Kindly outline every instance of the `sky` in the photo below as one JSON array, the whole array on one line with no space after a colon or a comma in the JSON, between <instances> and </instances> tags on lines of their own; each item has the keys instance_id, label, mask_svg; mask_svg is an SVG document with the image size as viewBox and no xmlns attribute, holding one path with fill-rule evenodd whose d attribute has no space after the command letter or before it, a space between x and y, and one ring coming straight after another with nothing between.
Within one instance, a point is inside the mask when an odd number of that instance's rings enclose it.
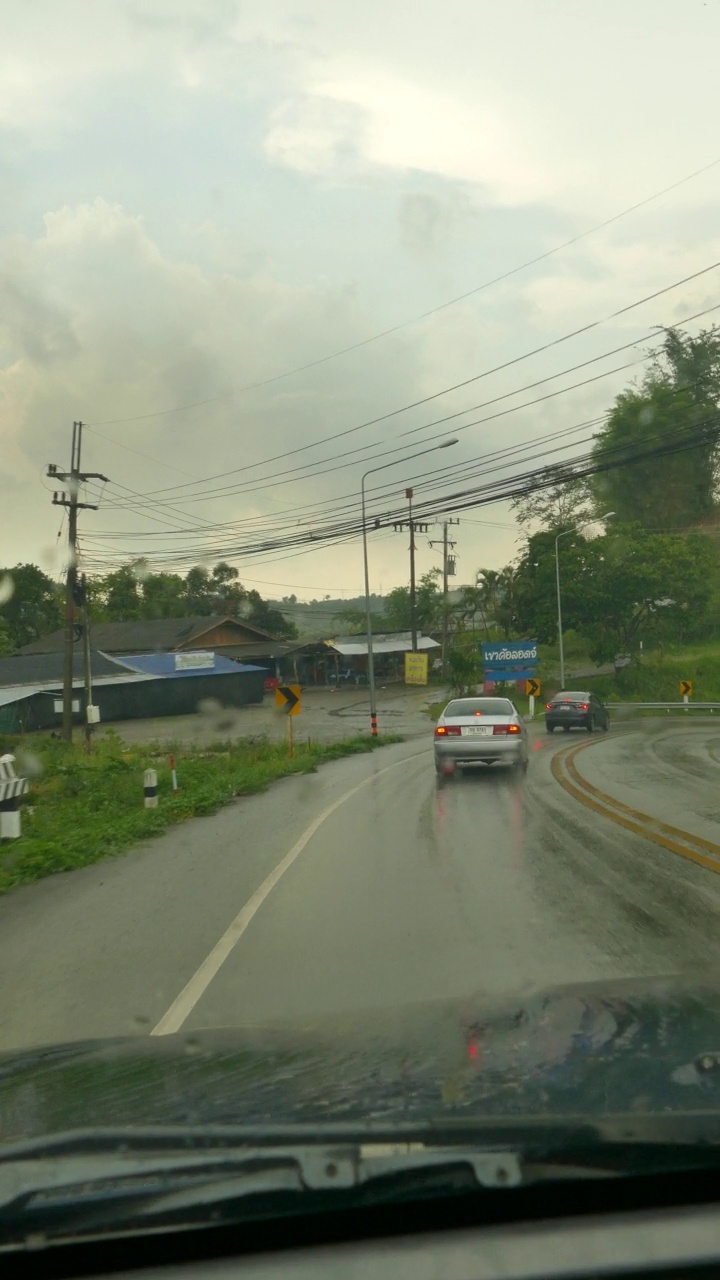
<instances>
[{"instance_id":1,"label":"sky","mask_svg":"<svg viewBox=\"0 0 720 1280\"><path fill-rule=\"evenodd\" d=\"M637 306L632 304L720 261L720 162L715 89L720 0L515 0L364 0L92 0L5 0L0 55L0 565L33 561L55 576L63 570L67 532L46 465L68 468L73 421L84 422L82 468L109 477L84 488L80 528L81 564L93 574L145 556L150 568L185 569L226 558L262 595L308 599L362 592L362 542L283 544L335 514L357 517L362 473L391 460L383 475L367 477L371 516L402 507L406 485L432 482L441 497L465 486L460 468L496 452L599 417L641 369L658 327L720 304L718 269ZM453 531L460 583L519 554L518 531L507 504L467 510ZM408 580L408 535L384 526L369 536L371 589L382 593ZM440 523L418 538L418 572L440 566ZM459 443L436 457L410 458L453 432ZM685 326L694 333L717 318L712 313Z\"/></svg>"}]
</instances>

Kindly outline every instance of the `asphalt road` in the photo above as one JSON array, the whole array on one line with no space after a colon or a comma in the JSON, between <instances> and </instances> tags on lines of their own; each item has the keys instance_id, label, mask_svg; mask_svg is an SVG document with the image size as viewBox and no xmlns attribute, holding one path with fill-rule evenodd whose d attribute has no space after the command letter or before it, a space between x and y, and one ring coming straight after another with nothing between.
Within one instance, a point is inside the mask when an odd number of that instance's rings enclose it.
<instances>
[{"instance_id":1,"label":"asphalt road","mask_svg":"<svg viewBox=\"0 0 720 1280\"><path fill-rule=\"evenodd\" d=\"M0 899L0 1049L90 1037L185 1030L333 1011L359 1011L443 995L508 994L557 983L692 971L720 964L720 872L718 772L720 765L720 722L694 720L691 724L648 721L595 737L537 733L526 779L496 768L437 784L432 764L431 733L367 756L338 761L314 775L285 779L263 795L241 799L212 818L195 820L121 858L41 882Z\"/></svg>"}]
</instances>

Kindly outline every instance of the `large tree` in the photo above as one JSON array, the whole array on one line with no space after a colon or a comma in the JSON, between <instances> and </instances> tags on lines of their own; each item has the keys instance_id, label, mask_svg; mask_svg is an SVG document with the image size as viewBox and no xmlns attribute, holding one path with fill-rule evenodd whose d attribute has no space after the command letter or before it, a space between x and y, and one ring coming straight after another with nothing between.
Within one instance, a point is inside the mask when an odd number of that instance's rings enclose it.
<instances>
[{"instance_id":1,"label":"large tree","mask_svg":"<svg viewBox=\"0 0 720 1280\"><path fill-rule=\"evenodd\" d=\"M535 525L543 529L559 529L591 519L594 513L594 498L588 482L583 478L576 478L570 466L555 465L547 468L539 477L542 487L535 488L529 493L511 500L510 506L520 526L526 530Z\"/></svg>"},{"instance_id":2,"label":"large tree","mask_svg":"<svg viewBox=\"0 0 720 1280\"><path fill-rule=\"evenodd\" d=\"M3 597L7 597L0 604L0 618L4 622L6 635L12 648L16 649L57 629L62 623L62 590L36 565L27 563L0 570L0 582L4 583Z\"/></svg>"},{"instance_id":3,"label":"large tree","mask_svg":"<svg viewBox=\"0 0 720 1280\"><path fill-rule=\"evenodd\" d=\"M673 530L699 524L716 509L720 434L720 330L713 329L692 337L674 329L666 331L663 347L640 386L621 393L596 440L592 458L599 470L591 482L597 504L614 510L621 521L638 521L648 530Z\"/></svg>"},{"instance_id":4,"label":"large tree","mask_svg":"<svg viewBox=\"0 0 720 1280\"><path fill-rule=\"evenodd\" d=\"M441 623L442 618L443 598L439 583L442 572L438 569L432 569L422 575L416 587L416 621L418 629L426 631L436 629ZM409 631L412 624L410 602L410 591L408 586L399 586L389 593L384 599L382 624L385 631Z\"/></svg>"},{"instance_id":5,"label":"large tree","mask_svg":"<svg viewBox=\"0 0 720 1280\"><path fill-rule=\"evenodd\" d=\"M587 540L579 531L562 539L560 556L563 629L576 631L589 641L591 656L598 661L611 661L617 653L636 653L639 640L667 639L680 641L690 639L707 610L719 557L713 542L700 535L651 534L636 525L611 525L604 536ZM557 641L557 609L555 575L555 535L544 531L530 539L516 569L515 624L518 633L531 634L547 644Z\"/></svg>"},{"instance_id":6,"label":"large tree","mask_svg":"<svg viewBox=\"0 0 720 1280\"><path fill-rule=\"evenodd\" d=\"M291 639L297 638L298 634L297 628L293 622L285 618L281 611L274 607L255 590L247 592L247 602L250 606L244 615L247 621L252 625L276 637Z\"/></svg>"}]
</instances>

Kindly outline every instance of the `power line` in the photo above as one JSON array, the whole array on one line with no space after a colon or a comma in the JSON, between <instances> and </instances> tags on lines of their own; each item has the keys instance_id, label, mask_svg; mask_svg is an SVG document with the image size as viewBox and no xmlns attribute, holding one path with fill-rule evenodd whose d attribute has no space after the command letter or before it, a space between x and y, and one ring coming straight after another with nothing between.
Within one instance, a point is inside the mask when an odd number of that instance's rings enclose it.
<instances>
[{"instance_id":1,"label":"power line","mask_svg":"<svg viewBox=\"0 0 720 1280\"><path fill-rule=\"evenodd\" d=\"M707 266L618 309L539 346L470 377L391 411L325 437L310 444L301 446L255 463L184 484L148 491L145 496L154 498L167 493L178 495L180 491L240 472L248 472L270 463L288 458L334 440L343 438L396 417L403 413L432 402L455 391L471 385L495 373L502 372L534 356L555 348L576 337L589 332L645 304L703 276L720 267L720 259Z\"/></svg>"},{"instance_id":2,"label":"power line","mask_svg":"<svg viewBox=\"0 0 720 1280\"><path fill-rule=\"evenodd\" d=\"M103 420L91 427L142 421L217 403L240 394L276 383L360 349L422 321L522 272L546 260L597 232L602 230L716 167L720 162L719 157L707 164L554 247L418 315L348 346L270 377L239 387L235 391L174 407L129 417Z\"/></svg>"}]
</instances>

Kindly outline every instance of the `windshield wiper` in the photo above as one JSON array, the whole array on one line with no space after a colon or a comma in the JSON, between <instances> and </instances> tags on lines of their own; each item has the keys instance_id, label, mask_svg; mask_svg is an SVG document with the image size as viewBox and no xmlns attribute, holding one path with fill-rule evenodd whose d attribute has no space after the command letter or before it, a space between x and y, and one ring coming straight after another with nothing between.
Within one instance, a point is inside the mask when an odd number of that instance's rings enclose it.
<instances>
[{"instance_id":1,"label":"windshield wiper","mask_svg":"<svg viewBox=\"0 0 720 1280\"><path fill-rule=\"evenodd\" d=\"M357 1127L331 1125L318 1129L251 1130L236 1127L131 1129L76 1131L0 1148L0 1247L17 1246L40 1231L49 1239L180 1222L193 1224L265 1211L295 1211L294 1201L307 1211L335 1200L355 1204L417 1196L511 1188L551 1178L606 1177L677 1166L720 1165L720 1120L717 1113L604 1118L600 1120L523 1117L422 1128L358 1131Z\"/></svg>"}]
</instances>

